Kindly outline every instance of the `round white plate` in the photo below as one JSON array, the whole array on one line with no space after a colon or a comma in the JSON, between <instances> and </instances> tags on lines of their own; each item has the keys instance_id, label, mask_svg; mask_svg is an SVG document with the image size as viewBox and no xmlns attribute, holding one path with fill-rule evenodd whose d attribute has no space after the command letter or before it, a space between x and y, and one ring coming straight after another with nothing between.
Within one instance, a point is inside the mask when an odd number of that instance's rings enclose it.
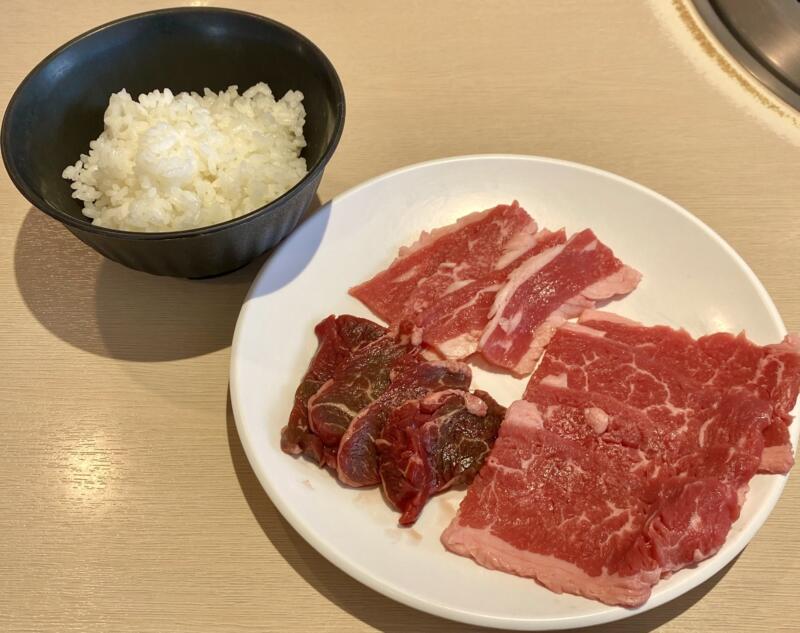
<instances>
[{"instance_id":1,"label":"round white plate","mask_svg":"<svg viewBox=\"0 0 800 633\"><path fill-rule=\"evenodd\" d=\"M586 166L538 157L490 155L451 158L412 166L376 178L336 198L298 228L273 253L254 282L241 311L233 340L230 387L238 431L253 469L276 507L300 534L326 558L364 584L396 600L435 615L472 624L515 629L542 630L584 626L621 619L665 603L708 579L741 551L769 515L785 484L785 476L756 476L740 517L719 554L658 584L647 604L633 611L569 595L556 595L529 580L485 569L469 560L445 551L438 538L454 514L464 491L452 491L431 500L414 528L401 530L378 489L346 489L329 474L303 459L292 458L279 450L279 435L291 409L295 389L315 349L314 324L333 312L376 318L346 291L389 265L400 246L412 242L422 230L445 225L470 212L517 199L542 227L575 231L589 226L624 261L644 273L638 290L607 308L641 322L685 327L695 336L711 332L744 330L759 344L780 341L786 332L776 308L753 272L719 236L675 203L629 180ZM485 389L506 406L522 393L525 381L475 368L473 386ZM790 429L796 446L798 424Z\"/></svg>"}]
</instances>

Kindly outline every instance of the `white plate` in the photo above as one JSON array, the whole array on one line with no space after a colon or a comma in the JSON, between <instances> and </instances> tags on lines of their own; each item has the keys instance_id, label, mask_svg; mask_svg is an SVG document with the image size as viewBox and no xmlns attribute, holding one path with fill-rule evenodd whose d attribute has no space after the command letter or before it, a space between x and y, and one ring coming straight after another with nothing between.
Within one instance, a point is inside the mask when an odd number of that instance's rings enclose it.
<instances>
[{"instance_id":1,"label":"white plate","mask_svg":"<svg viewBox=\"0 0 800 633\"><path fill-rule=\"evenodd\" d=\"M254 282L240 314L233 341L230 384L238 431L252 467L274 504L298 532L325 557L358 580L389 597L432 614L472 624L516 629L541 630L584 626L621 619L665 603L708 579L741 551L769 515L785 484L785 476L756 476L740 517L719 554L658 584L647 604L634 611L568 595L556 595L529 580L481 568L470 560L445 552L438 537L453 515L464 492L454 490L432 500L413 529L396 528L397 514L389 509L377 489L355 490L339 486L330 474L306 461L282 454L278 437L292 407L293 393L317 345L312 327L331 312L371 316L368 310L346 293L349 287L368 278L391 262L399 247L414 240L422 230L448 224L464 214L516 199L544 227L574 231L590 226L623 260L644 273L640 288L608 309L648 324L663 323L687 328L692 334L744 330L760 345L781 340L786 332L776 308L753 272L719 236L675 203L629 180L586 166L544 158L494 155L451 158L412 166L378 177L334 199L295 231L273 253ZM475 369L473 385L487 390L506 406L521 394L525 381ZM798 425L791 426L792 441L796 446Z\"/></svg>"}]
</instances>

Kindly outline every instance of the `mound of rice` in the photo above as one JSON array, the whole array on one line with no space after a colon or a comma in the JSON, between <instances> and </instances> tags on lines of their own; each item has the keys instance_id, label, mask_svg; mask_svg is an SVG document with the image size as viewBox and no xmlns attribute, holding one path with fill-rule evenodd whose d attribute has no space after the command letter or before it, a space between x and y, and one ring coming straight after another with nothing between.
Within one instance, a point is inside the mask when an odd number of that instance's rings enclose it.
<instances>
[{"instance_id":1,"label":"mound of rice","mask_svg":"<svg viewBox=\"0 0 800 633\"><path fill-rule=\"evenodd\" d=\"M63 171L63 177L72 181L73 197L84 202L83 212L96 225L131 231L157 232L188 229L220 223L253 211L283 194L307 174L306 162L299 154L306 144L303 134L305 115L302 92L289 91L277 102L266 83L258 83L239 96L237 85L217 94L206 88L203 95L157 90L133 100L125 90L111 95L104 117L104 131L90 146L89 153Z\"/></svg>"}]
</instances>

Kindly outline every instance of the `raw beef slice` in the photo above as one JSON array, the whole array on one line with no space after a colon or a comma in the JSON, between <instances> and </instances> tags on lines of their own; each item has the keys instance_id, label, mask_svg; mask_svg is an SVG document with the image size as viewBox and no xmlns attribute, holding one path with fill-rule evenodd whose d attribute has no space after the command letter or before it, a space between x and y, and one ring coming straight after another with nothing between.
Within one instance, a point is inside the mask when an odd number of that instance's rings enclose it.
<instances>
[{"instance_id":1,"label":"raw beef slice","mask_svg":"<svg viewBox=\"0 0 800 633\"><path fill-rule=\"evenodd\" d=\"M684 330L675 330L666 326L646 326L607 312L587 311L578 319L580 323L602 333L605 337L642 350L681 371L707 386L725 389L739 385L773 405L774 411L771 424L764 430L765 446L760 468L761 472L782 474L788 472L794 461L788 428L792 420L791 411L794 407L800 387L800 336L789 333L781 343L763 346L759 346L748 340L744 334L717 333L694 339Z\"/></svg>"},{"instance_id":2,"label":"raw beef slice","mask_svg":"<svg viewBox=\"0 0 800 633\"><path fill-rule=\"evenodd\" d=\"M436 361L406 365L392 372L390 383L383 393L353 418L341 439L337 457L337 473L340 481L350 486L359 487L380 483L377 449L374 440L378 438L391 412L408 400L419 399L432 392L450 389L467 390L471 381L471 371L467 365L454 361Z\"/></svg>"},{"instance_id":3,"label":"raw beef slice","mask_svg":"<svg viewBox=\"0 0 800 633\"><path fill-rule=\"evenodd\" d=\"M568 592L615 604L634 606L644 603L661 572L656 565L645 566L635 574L622 571L626 555L637 541L647 518L643 479L628 476L627 465L604 459L602 453L588 452L579 444L542 428L541 420L525 415L517 415L512 404L493 450L465 497L454 520L441 536L446 548L460 555L470 557L483 566L534 579L556 593ZM636 456L631 454L627 462L634 462Z\"/></svg>"},{"instance_id":4,"label":"raw beef slice","mask_svg":"<svg viewBox=\"0 0 800 633\"><path fill-rule=\"evenodd\" d=\"M396 336L388 333L356 351L334 370L333 374L308 401L308 423L311 430L334 455L341 439L353 419L364 409L381 396L390 385L392 372L419 362L420 348L411 344L407 335Z\"/></svg>"},{"instance_id":5,"label":"raw beef slice","mask_svg":"<svg viewBox=\"0 0 800 633\"><path fill-rule=\"evenodd\" d=\"M376 444L379 455L379 470L384 493L393 506L402 512L399 522L402 526L414 524L429 497L456 484L470 483L492 447L506 409L496 403L487 392L477 391L472 394L462 391L448 390L429 394L424 399L407 401L391 413Z\"/></svg>"},{"instance_id":6,"label":"raw beef slice","mask_svg":"<svg viewBox=\"0 0 800 633\"><path fill-rule=\"evenodd\" d=\"M746 496L751 478L757 473L774 407L742 383L725 382L725 388L697 380L673 361L645 348L629 345L587 325L565 324L557 329L521 400L510 405L494 448L442 540L454 552L471 557L484 566L538 579L546 587L629 607L643 604L658 579L716 553L724 542Z\"/></svg>"},{"instance_id":7,"label":"raw beef slice","mask_svg":"<svg viewBox=\"0 0 800 633\"><path fill-rule=\"evenodd\" d=\"M769 423L771 406L741 389L732 389L721 396L713 390L698 394L680 408L674 406L669 416L663 415L663 409L672 407L665 391L660 392L663 408L653 405L641 411L601 391L593 393L545 384L533 384L525 391L525 400L511 405L515 412L526 411L542 419L543 428L581 445L585 451L601 451L608 459L620 462L627 458L629 448L636 448L637 461L628 464L632 475L645 474L657 488L667 479L716 478L735 488L743 502L751 478L756 473L763 448L763 428ZM674 382L666 387L676 387Z\"/></svg>"},{"instance_id":8,"label":"raw beef slice","mask_svg":"<svg viewBox=\"0 0 800 633\"><path fill-rule=\"evenodd\" d=\"M567 320L577 316L585 309L594 307L595 302L631 292L637 285L641 276L638 272L622 263L590 230L586 229L574 235L564 244L553 247L529 259L512 272L506 285L498 292L490 314L491 319L480 339L479 348L482 354L489 362L509 370L518 375L526 375L532 371L544 348L557 328Z\"/></svg>"},{"instance_id":9,"label":"raw beef slice","mask_svg":"<svg viewBox=\"0 0 800 633\"><path fill-rule=\"evenodd\" d=\"M565 324L554 335L540 364L530 381L524 397L530 400L532 391L538 385L555 385L597 394L604 394L643 412L665 433L672 433L672 444L677 444L684 426L690 421L704 420L726 402L735 397L742 400L741 406L753 413L752 427L762 436L761 449L756 460L761 463L766 430L773 416L772 404L751 394L749 400L744 399L749 390L735 385L721 388L695 380L682 366L677 366L646 349L637 348L604 336L602 332L583 325Z\"/></svg>"},{"instance_id":10,"label":"raw beef slice","mask_svg":"<svg viewBox=\"0 0 800 633\"><path fill-rule=\"evenodd\" d=\"M506 263L500 260L491 272L463 286L451 290L430 304L428 308L414 316L413 322L422 332L422 340L433 347L446 357L454 359L465 358L477 351L479 339L489 320L489 314L497 293L504 285L509 275L530 257L567 241L564 229L552 233L545 229L538 232L530 242L530 247Z\"/></svg>"},{"instance_id":11,"label":"raw beef slice","mask_svg":"<svg viewBox=\"0 0 800 633\"><path fill-rule=\"evenodd\" d=\"M717 553L737 516L747 481L755 471L761 436L758 431L750 432L754 415L766 423L769 408L750 394L735 392L732 401L707 419L687 418L681 434L659 429L643 413L602 394L589 394L556 386L534 385L526 397L535 401L517 401L509 409L492 452L461 505L458 514L441 538L446 547L487 567L533 578L553 591L571 593L630 608L644 604L659 578ZM744 409L733 430L728 428L728 413L739 411L740 397L758 410ZM743 429L745 438L734 432Z\"/></svg>"},{"instance_id":12,"label":"raw beef slice","mask_svg":"<svg viewBox=\"0 0 800 633\"><path fill-rule=\"evenodd\" d=\"M398 256L391 265L368 281L352 288L349 293L365 304L376 314L391 324L395 324L422 311L442 295L456 290L493 271L497 265L504 266L529 250L537 225L518 204L514 202L463 217L453 224L423 233L413 245L400 249Z\"/></svg>"},{"instance_id":13,"label":"raw beef slice","mask_svg":"<svg viewBox=\"0 0 800 633\"><path fill-rule=\"evenodd\" d=\"M331 315L318 324L314 329L318 339L318 347L307 371L296 390L293 407L287 424L281 431L281 449L290 454L304 454L321 465L325 461L322 441L310 429L308 423L308 401L333 374L337 367L353 354L366 345L386 334L386 328L366 319L348 315L336 317Z\"/></svg>"}]
</instances>

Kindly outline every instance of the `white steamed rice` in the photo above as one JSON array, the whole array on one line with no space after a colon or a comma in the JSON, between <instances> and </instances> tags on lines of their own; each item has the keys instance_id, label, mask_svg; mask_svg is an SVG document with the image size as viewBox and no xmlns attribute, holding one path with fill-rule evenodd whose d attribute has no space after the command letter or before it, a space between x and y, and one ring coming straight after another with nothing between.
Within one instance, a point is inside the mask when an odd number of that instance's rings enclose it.
<instances>
[{"instance_id":1,"label":"white steamed rice","mask_svg":"<svg viewBox=\"0 0 800 633\"><path fill-rule=\"evenodd\" d=\"M258 83L240 95L235 85L218 94L206 88L202 97L196 93L173 94L169 89L141 95L135 102L125 90L111 95L104 117L104 132L91 142L89 153L63 171L63 177L72 181L73 197L84 202L83 212L96 225L124 230L156 232L188 229L220 223L253 211L283 194L307 174L306 162L299 154L306 144L303 134L305 115L302 92L289 91L277 102L266 83Z\"/></svg>"}]
</instances>

